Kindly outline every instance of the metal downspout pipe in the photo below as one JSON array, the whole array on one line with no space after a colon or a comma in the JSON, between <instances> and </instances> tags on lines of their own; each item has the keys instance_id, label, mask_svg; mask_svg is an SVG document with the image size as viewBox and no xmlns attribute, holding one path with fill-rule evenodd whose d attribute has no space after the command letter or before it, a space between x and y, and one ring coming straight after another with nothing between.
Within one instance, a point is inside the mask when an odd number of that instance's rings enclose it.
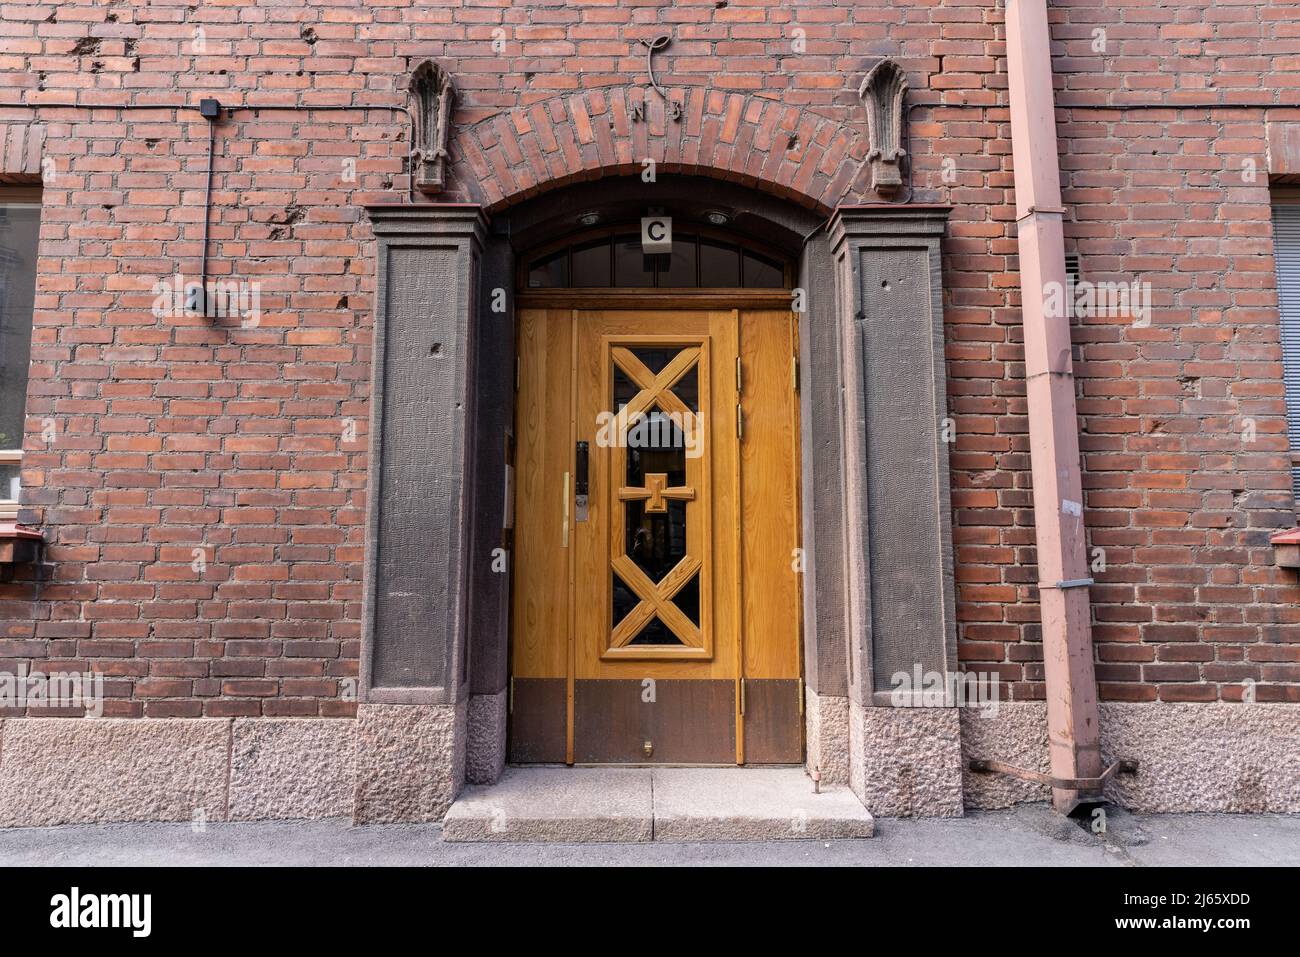
<instances>
[{"instance_id":1,"label":"metal downspout pipe","mask_svg":"<svg viewBox=\"0 0 1300 957\"><path fill-rule=\"evenodd\" d=\"M1091 631L1088 556L1083 516L1079 441L1068 310L1048 310L1045 291L1055 288L1063 293L1050 301L1064 302L1066 286L1060 181L1046 0L1009 0L1006 16L1008 75L1033 493L1048 722L1051 777L1061 779L1095 778L1101 774L1098 708ZM1053 806L1067 814L1086 796L1076 790L1053 786Z\"/></svg>"}]
</instances>

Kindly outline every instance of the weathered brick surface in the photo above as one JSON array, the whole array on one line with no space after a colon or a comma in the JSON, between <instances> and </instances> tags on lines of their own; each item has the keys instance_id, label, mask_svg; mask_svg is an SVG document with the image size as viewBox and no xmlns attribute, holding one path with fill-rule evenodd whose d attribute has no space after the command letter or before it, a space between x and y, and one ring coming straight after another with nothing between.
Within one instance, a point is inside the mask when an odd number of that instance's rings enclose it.
<instances>
[{"instance_id":1,"label":"weathered brick surface","mask_svg":"<svg viewBox=\"0 0 1300 957\"><path fill-rule=\"evenodd\" d=\"M406 119L398 112L409 66L430 55L452 72L460 93L447 198L503 207L551 185L659 164L659 175L701 171L776 192L819 210L863 198L865 121L855 86L879 55L899 57L911 79L914 198L955 205L945 256L948 389L958 437L951 455L962 657L970 668L998 669L1020 698L1042 695L1001 9L993 3L591 2L175 4L75 1L7 4L0 11L4 174L30 182L36 138L54 170L46 187L28 422L25 506L49 536L52 581L0 584L0 663L100 668L110 676L110 714L166 716L351 715L343 681L356 674L374 250L360 205L406 189ZM1106 563L1094 592L1102 694L1117 700L1232 700L1252 677L1260 700L1300 700L1300 587L1271 564L1268 532L1291 521L1269 218L1266 118L1300 120L1300 112L1240 104L1300 102L1300 11L1279 3L1086 2L1052 5L1068 246L1082 255L1085 278L1150 281L1156 305L1149 327L1121 318L1078 319L1075 333L1089 527ZM242 110L219 125L213 187L210 275L260 283L261 323L152 314L154 281L198 274L208 125L188 105L209 94L229 105L356 107L351 111ZM644 39L672 28L676 41L655 59L661 79L685 107L678 125L651 99L648 124L628 118L644 87ZM1170 109L1099 109L1131 101Z\"/></svg>"}]
</instances>

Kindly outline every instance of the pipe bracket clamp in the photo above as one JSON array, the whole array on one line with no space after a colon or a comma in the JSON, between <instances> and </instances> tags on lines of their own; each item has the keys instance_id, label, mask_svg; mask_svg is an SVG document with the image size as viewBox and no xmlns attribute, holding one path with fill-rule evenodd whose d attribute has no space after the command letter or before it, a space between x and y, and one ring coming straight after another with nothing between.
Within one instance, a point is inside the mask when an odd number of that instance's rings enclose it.
<instances>
[{"instance_id":1,"label":"pipe bracket clamp","mask_svg":"<svg viewBox=\"0 0 1300 957\"><path fill-rule=\"evenodd\" d=\"M1058 778L1041 772L1024 769L1000 761L989 759L972 759L968 766L971 771L979 773L998 773L1057 789L1091 792L1100 792L1116 773L1137 774L1139 770L1139 762L1134 759L1121 758L1112 762L1100 776L1083 778Z\"/></svg>"},{"instance_id":2,"label":"pipe bracket clamp","mask_svg":"<svg viewBox=\"0 0 1300 957\"><path fill-rule=\"evenodd\" d=\"M1075 588L1088 587L1095 584L1095 579L1091 578L1084 578L1080 579L1063 580L1053 583L1039 582L1039 588L1052 588L1063 590Z\"/></svg>"}]
</instances>

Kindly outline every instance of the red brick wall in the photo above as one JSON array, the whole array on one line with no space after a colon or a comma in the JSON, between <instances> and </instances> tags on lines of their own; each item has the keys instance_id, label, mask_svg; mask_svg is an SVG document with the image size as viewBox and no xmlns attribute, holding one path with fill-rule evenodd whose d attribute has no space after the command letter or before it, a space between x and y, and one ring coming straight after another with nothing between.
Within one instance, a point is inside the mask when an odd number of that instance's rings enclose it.
<instances>
[{"instance_id":1,"label":"red brick wall","mask_svg":"<svg viewBox=\"0 0 1300 957\"><path fill-rule=\"evenodd\" d=\"M1097 104L1299 103L1300 14L1277 4L1052 4L1058 78L1058 119L1068 249L1080 253L1085 279L1150 282L1155 306L1147 328L1124 317L1077 320L1075 336L1090 543L1106 563L1092 592L1101 694L1112 700L1239 700L1246 679L1258 682L1256 701L1300 700L1300 594L1294 573L1274 568L1267 536L1277 525L1293 525L1272 257L1265 120L1297 119L1300 110L1222 109L1082 109ZM1032 605L1032 535L1018 313L1002 302L1002 290L1015 283L1014 232L1000 229L1013 210L1004 204L953 229L948 265L949 395L959 422L954 482L964 662L971 669L997 662L1018 696L1042 694L1036 606ZM960 187L947 194L965 220L978 203L1006 203L988 188L1009 186L1009 173L971 171L958 159ZM1097 28L1106 30L1104 55L1090 49ZM1005 131L984 125L965 132L982 139Z\"/></svg>"},{"instance_id":2,"label":"red brick wall","mask_svg":"<svg viewBox=\"0 0 1300 957\"><path fill-rule=\"evenodd\" d=\"M50 538L51 582L0 585L0 662L96 668L110 674L111 714L166 715L350 714L344 684L357 668L373 254L362 205L405 190L406 119L380 107L401 105L408 67L431 55L452 73L460 94L448 198L502 206L553 182L635 170L654 157L661 172L706 170L826 208L861 196L864 116L855 91L863 73L882 54L904 62L915 102L948 104L911 114L916 199L955 204L945 255L950 407L958 429L952 460L962 657L972 669L997 667L1019 697L1041 695L1001 13L993 3L586 2L504 3L135 4L78 1L5 5L0 14L2 101L41 109L0 107L0 123L39 123L55 171L46 193L30 395L26 505ZM1244 677L1286 686L1257 695L1300 700L1300 587L1272 566L1267 531L1290 520L1261 109L1060 112L1068 241L1090 279L1148 280L1157 298L1150 328L1120 318L1081 320L1076 336L1090 526L1108 564L1094 592L1103 696L1115 699L1232 699ZM1053 4L1062 103L1300 100L1300 13L1279 4ZM241 111L217 128L210 275L260 282L261 323L153 315L153 281L198 272L207 126L187 105L208 94L228 104L359 106L355 112ZM672 29L677 39L655 59L661 79L686 105L683 123L628 123L628 87L644 88L644 48L634 41ZM1107 30L1105 53L1092 52L1094 28ZM1241 160L1254 158L1259 176L1244 182ZM1256 441L1242 441L1243 418L1254 419Z\"/></svg>"}]
</instances>

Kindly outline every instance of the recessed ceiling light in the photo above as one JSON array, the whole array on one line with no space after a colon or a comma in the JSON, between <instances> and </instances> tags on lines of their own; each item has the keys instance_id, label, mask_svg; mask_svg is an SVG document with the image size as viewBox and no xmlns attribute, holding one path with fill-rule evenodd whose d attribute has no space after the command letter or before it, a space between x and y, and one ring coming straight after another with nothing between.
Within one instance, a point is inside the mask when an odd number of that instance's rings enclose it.
<instances>
[{"instance_id":1,"label":"recessed ceiling light","mask_svg":"<svg viewBox=\"0 0 1300 957\"><path fill-rule=\"evenodd\" d=\"M723 211L713 210L706 213L706 218L708 222L714 225L721 226L729 222L729 216Z\"/></svg>"},{"instance_id":2,"label":"recessed ceiling light","mask_svg":"<svg viewBox=\"0 0 1300 957\"><path fill-rule=\"evenodd\" d=\"M592 211L581 214L578 218L578 220L582 225L589 226L596 224L600 219L600 213Z\"/></svg>"}]
</instances>

